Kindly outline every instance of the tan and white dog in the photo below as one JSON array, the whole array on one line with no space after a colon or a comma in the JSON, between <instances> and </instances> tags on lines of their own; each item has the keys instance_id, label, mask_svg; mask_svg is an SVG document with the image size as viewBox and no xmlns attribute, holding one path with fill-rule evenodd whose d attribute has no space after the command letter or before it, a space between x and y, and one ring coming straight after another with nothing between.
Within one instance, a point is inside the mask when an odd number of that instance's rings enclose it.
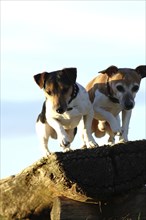
<instances>
[{"instance_id":1,"label":"tan and white dog","mask_svg":"<svg viewBox=\"0 0 146 220\"><path fill-rule=\"evenodd\" d=\"M124 142L128 141L128 132L129 126L132 110L134 107L135 103L134 99L139 89L141 80L142 78L146 77L146 67L144 64L143 66L139 66L135 69L125 68L119 68L115 66L111 66L104 70L99 72L100 74L91 81L88 84L86 88L89 94L90 99L93 104L94 114L94 118L92 124L92 131L96 137L103 137L107 133L110 135L108 140L109 144L115 144L115 135L119 135L119 141ZM122 126L120 122L120 118L119 113L122 112Z\"/></svg>"},{"instance_id":2,"label":"tan and white dog","mask_svg":"<svg viewBox=\"0 0 146 220\"><path fill-rule=\"evenodd\" d=\"M45 72L35 75L34 76L35 81L39 86L40 88L44 90L45 95L46 99L43 105L42 111L39 115L37 120L36 127L37 132L44 150L47 155L50 153L48 149L48 141L49 137L59 140L60 145L66 150L70 150L70 144L73 140L76 133L78 125L82 118L82 135L84 144L88 147L93 147L97 146L97 145L91 134L91 126L94 113L92 105L89 99L89 96L85 88L76 82L77 72L77 68L67 68L60 70L48 73L49 72Z\"/></svg>"}]
</instances>

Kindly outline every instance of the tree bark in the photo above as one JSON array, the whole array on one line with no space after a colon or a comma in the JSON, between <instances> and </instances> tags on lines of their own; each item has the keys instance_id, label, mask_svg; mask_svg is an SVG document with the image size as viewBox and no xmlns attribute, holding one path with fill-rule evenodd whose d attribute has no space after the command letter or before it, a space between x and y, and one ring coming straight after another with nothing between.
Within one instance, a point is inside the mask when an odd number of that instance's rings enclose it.
<instances>
[{"instance_id":1,"label":"tree bark","mask_svg":"<svg viewBox=\"0 0 146 220\"><path fill-rule=\"evenodd\" d=\"M142 140L140 141L128 142L124 144L118 144L113 147L105 146L92 149L77 150L64 153L60 152L56 152L48 157L45 157L35 163L31 166L25 169L20 173L16 175L0 181L1 198L0 205L0 219L51 219L50 212L54 204L54 200L56 197L60 198L64 197L81 202L98 204L99 200L102 204L109 203L106 207L106 212L108 206L110 211L111 210L110 204L113 208L116 207L117 201L126 201L125 203L131 202L140 195L141 191L137 191L146 184L146 140ZM138 214L145 216L143 205L145 195L145 189L142 194L143 195L139 209ZM132 197L134 191L136 197ZM129 200L123 200L128 196ZM112 215L109 211L109 216Z\"/></svg>"}]
</instances>

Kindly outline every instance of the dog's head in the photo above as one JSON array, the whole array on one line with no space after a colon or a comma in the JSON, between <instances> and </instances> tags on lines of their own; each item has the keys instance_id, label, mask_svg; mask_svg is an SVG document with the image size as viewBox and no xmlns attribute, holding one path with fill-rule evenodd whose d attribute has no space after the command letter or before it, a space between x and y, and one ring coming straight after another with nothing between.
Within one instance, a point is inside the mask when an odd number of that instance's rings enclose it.
<instances>
[{"instance_id":1,"label":"dog's head","mask_svg":"<svg viewBox=\"0 0 146 220\"><path fill-rule=\"evenodd\" d=\"M129 110L133 108L135 104L135 103L134 99L139 89L141 80L142 78L146 77L146 65L141 65L143 66L138 66L138 67L134 69L126 68L118 68L115 66L111 66L105 70L99 72L107 75L107 88L109 97L110 97L116 100L120 103L125 110Z\"/></svg>"},{"instance_id":2,"label":"dog's head","mask_svg":"<svg viewBox=\"0 0 146 220\"><path fill-rule=\"evenodd\" d=\"M53 110L60 114L62 114L67 110L68 104L71 98L76 80L77 76L77 69L75 68L66 68L61 70L60 70L48 73L49 72L45 72L34 75L34 79L35 81L39 86L39 87L44 89L45 95L50 106Z\"/></svg>"}]
</instances>

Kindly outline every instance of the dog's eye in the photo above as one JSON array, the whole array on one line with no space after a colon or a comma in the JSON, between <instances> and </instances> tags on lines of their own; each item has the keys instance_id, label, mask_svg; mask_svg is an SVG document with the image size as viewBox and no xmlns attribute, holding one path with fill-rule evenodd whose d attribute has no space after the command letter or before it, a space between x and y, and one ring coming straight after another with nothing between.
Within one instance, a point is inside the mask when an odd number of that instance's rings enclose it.
<instances>
[{"instance_id":1,"label":"dog's eye","mask_svg":"<svg viewBox=\"0 0 146 220\"><path fill-rule=\"evenodd\" d=\"M125 90L123 86L119 85L116 87L119 92L124 92Z\"/></svg>"},{"instance_id":2,"label":"dog's eye","mask_svg":"<svg viewBox=\"0 0 146 220\"><path fill-rule=\"evenodd\" d=\"M132 90L133 92L137 92L139 90L139 86L138 85L134 85L136 86L133 86Z\"/></svg>"}]
</instances>

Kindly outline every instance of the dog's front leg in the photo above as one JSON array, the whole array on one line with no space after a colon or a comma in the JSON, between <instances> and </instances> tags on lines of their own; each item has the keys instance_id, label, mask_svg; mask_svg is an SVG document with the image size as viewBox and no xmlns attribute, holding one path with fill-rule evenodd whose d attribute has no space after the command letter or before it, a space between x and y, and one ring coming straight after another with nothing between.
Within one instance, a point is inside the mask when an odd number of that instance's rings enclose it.
<instances>
[{"instance_id":1,"label":"dog's front leg","mask_svg":"<svg viewBox=\"0 0 146 220\"><path fill-rule=\"evenodd\" d=\"M122 113L122 135L120 135L119 140L120 142L124 142L128 141L128 133L130 120L132 112L132 110L123 110Z\"/></svg>"},{"instance_id":2,"label":"dog's front leg","mask_svg":"<svg viewBox=\"0 0 146 220\"><path fill-rule=\"evenodd\" d=\"M95 104L93 105L94 111L94 116L96 120L104 120L108 122L111 128L111 129L115 135L119 135L121 133L121 129L118 121L116 117L111 113L100 107Z\"/></svg>"},{"instance_id":3,"label":"dog's front leg","mask_svg":"<svg viewBox=\"0 0 146 220\"><path fill-rule=\"evenodd\" d=\"M64 128L63 127L59 122L58 120L51 118L49 118L48 123L56 132L57 133L57 137L61 146L65 149L65 148L69 148L70 142L68 138L67 133L66 133Z\"/></svg>"},{"instance_id":4,"label":"dog's front leg","mask_svg":"<svg viewBox=\"0 0 146 220\"><path fill-rule=\"evenodd\" d=\"M115 144L115 133L108 127L106 127L106 131L109 136L108 143L110 145L111 145ZM119 114L115 117L120 128L121 125L120 124L120 118ZM121 136L121 132L117 132L117 134L116 135Z\"/></svg>"},{"instance_id":5,"label":"dog's front leg","mask_svg":"<svg viewBox=\"0 0 146 220\"><path fill-rule=\"evenodd\" d=\"M89 148L93 148L98 146L98 145L95 141L93 137L91 132L91 128L93 117L93 110L92 112L90 108L90 112L86 115L84 115L81 122L82 126L82 136L84 144L84 146L88 147Z\"/></svg>"}]
</instances>

